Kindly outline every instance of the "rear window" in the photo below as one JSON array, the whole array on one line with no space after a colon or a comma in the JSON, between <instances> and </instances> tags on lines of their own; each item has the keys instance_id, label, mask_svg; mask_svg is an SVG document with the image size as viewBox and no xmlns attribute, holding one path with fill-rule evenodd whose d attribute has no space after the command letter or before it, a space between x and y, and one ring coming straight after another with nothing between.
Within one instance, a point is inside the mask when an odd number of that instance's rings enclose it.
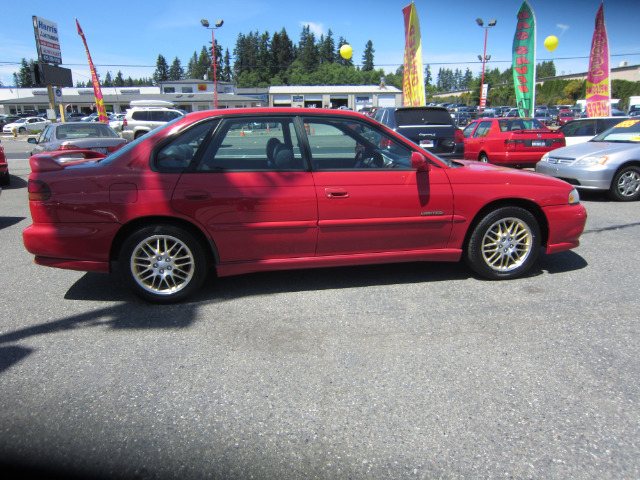
<instances>
[{"instance_id":1,"label":"rear window","mask_svg":"<svg viewBox=\"0 0 640 480\"><path fill-rule=\"evenodd\" d=\"M449 112L445 109L410 109L402 110L402 109L395 112L396 121L399 126L422 125L452 125L453 121Z\"/></svg>"}]
</instances>

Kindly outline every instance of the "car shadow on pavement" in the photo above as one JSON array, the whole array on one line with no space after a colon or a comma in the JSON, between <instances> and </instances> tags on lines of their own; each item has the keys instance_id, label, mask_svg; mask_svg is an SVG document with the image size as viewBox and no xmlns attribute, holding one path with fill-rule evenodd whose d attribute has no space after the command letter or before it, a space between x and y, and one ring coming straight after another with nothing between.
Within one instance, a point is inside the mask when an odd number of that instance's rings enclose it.
<instances>
[{"instance_id":1,"label":"car shadow on pavement","mask_svg":"<svg viewBox=\"0 0 640 480\"><path fill-rule=\"evenodd\" d=\"M0 373L6 370L13 365L17 363L28 356L33 350L28 348L17 346L5 346L0 348Z\"/></svg>"},{"instance_id":2,"label":"car shadow on pavement","mask_svg":"<svg viewBox=\"0 0 640 480\"><path fill-rule=\"evenodd\" d=\"M26 218L27 217L4 217L0 216L0 230L4 229L5 228L10 227L20 222Z\"/></svg>"},{"instance_id":3,"label":"car shadow on pavement","mask_svg":"<svg viewBox=\"0 0 640 480\"><path fill-rule=\"evenodd\" d=\"M4 190L11 190L25 188L27 185L27 181L24 179L20 177L14 175L10 175L10 184L6 185L1 185L0 187Z\"/></svg>"},{"instance_id":4,"label":"car shadow on pavement","mask_svg":"<svg viewBox=\"0 0 640 480\"><path fill-rule=\"evenodd\" d=\"M240 298L273 294L410 284L445 282L453 280L483 279L475 274L462 262L455 263L445 262L414 262L376 265L339 267L254 273L221 278L217 278L212 270L203 287L190 298L190 304L225 302ZM109 275L87 273L71 286L65 295L65 299L72 300L129 302L151 308L155 307L136 297L126 288L115 274ZM534 267L526 276L531 277L546 273L555 274L584 269L588 264L581 256L571 251L548 255L541 255ZM176 308L180 304L155 308Z\"/></svg>"}]
</instances>

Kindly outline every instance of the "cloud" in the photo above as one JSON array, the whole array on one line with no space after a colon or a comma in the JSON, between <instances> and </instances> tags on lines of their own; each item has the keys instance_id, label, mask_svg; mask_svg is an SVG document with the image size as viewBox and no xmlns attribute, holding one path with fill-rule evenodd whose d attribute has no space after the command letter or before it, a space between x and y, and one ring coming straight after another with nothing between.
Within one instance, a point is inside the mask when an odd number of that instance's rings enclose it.
<instances>
[{"instance_id":1,"label":"cloud","mask_svg":"<svg viewBox=\"0 0 640 480\"><path fill-rule=\"evenodd\" d=\"M561 24L557 24L556 27L558 27L561 31L560 36L565 35L563 34L567 32L566 31L570 28L568 25Z\"/></svg>"},{"instance_id":2,"label":"cloud","mask_svg":"<svg viewBox=\"0 0 640 480\"><path fill-rule=\"evenodd\" d=\"M323 29L323 24L319 24L312 22L301 22L299 23L303 26L309 26L310 31L313 33L316 38L318 38L322 35L324 34Z\"/></svg>"}]
</instances>

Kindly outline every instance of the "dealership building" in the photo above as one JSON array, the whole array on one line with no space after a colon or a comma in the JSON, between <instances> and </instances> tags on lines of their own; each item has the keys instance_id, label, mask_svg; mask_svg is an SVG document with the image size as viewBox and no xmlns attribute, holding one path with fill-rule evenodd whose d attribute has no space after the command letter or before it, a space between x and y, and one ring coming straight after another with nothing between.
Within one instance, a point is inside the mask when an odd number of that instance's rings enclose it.
<instances>
[{"instance_id":1,"label":"dealership building","mask_svg":"<svg viewBox=\"0 0 640 480\"><path fill-rule=\"evenodd\" d=\"M238 88L231 82L217 82L218 100L218 108L279 107L283 106L300 107L333 108L346 107L356 111L366 107L402 106L402 91L395 87L386 85L330 86L276 86L265 88ZM102 87L102 93L107 113L121 113L130 108L130 102L137 100L163 100L172 102L175 106L188 112L213 109L215 104L214 93L214 82L194 79L162 82L158 86L142 87ZM28 88L0 87L0 114L12 114L24 112L32 112L45 113L49 106L47 88ZM53 88L57 111L61 104L65 111L83 112L88 114L95 111L95 99L93 87L73 87Z\"/></svg>"}]
</instances>

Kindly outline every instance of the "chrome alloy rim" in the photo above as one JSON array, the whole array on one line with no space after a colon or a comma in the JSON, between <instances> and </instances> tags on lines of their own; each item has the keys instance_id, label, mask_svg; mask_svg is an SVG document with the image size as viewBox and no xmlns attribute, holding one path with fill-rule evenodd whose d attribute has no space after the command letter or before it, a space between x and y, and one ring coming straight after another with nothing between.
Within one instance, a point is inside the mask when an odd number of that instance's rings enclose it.
<instances>
[{"instance_id":1,"label":"chrome alloy rim","mask_svg":"<svg viewBox=\"0 0 640 480\"><path fill-rule=\"evenodd\" d=\"M509 272L521 266L526 260L531 253L533 242L533 235L528 225L517 218L503 218L492 225L487 231L482 240L482 254L484 259L488 266L497 271L502 272Z\"/></svg>"},{"instance_id":2,"label":"chrome alloy rim","mask_svg":"<svg viewBox=\"0 0 640 480\"><path fill-rule=\"evenodd\" d=\"M192 278L195 270L195 261L192 253L185 243L172 236L164 235L155 235L145 239L136 246L131 257L130 265L131 271L137 284L145 290L154 294L165 295L174 294L187 286Z\"/></svg>"},{"instance_id":3,"label":"chrome alloy rim","mask_svg":"<svg viewBox=\"0 0 640 480\"><path fill-rule=\"evenodd\" d=\"M640 174L635 171L631 170L621 175L618 181L617 188L621 195L625 197L630 197L637 193L640 188Z\"/></svg>"}]
</instances>

